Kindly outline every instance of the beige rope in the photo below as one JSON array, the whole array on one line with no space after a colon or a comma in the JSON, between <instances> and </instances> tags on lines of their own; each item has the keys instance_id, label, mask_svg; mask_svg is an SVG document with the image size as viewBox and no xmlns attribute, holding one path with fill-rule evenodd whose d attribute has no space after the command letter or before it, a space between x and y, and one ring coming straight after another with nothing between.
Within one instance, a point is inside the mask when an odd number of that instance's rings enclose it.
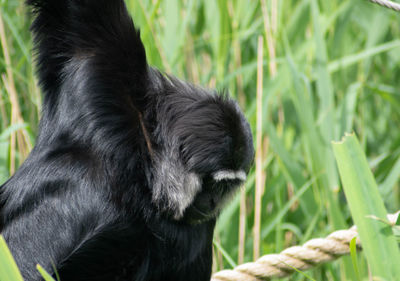
<instances>
[{"instance_id":1,"label":"beige rope","mask_svg":"<svg viewBox=\"0 0 400 281\"><path fill-rule=\"evenodd\" d=\"M313 239L307 242L302 246L297 246L291 247L278 254L272 254L266 255L254 262L246 263L238 266L233 270L225 270L215 273L212 277L211 281L252 281L267 280L270 278L280 278L285 277L294 272L294 268L303 271L315 266L335 259L338 257L349 253L349 244L352 239L358 235L355 227L347 230L341 230L334 232L325 238L321 238ZM361 247L359 239L357 237L357 247Z\"/></svg>"},{"instance_id":2,"label":"beige rope","mask_svg":"<svg viewBox=\"0 0 400 281\"><path fill-rule=\"evenodd\" d=\"M343 230L335 231L325 238L318 238L310 240L302 246L294 246L289 248L278 254L272 254L266 255L254 262L246 263L238 266L232 270L223 270L214 274L210 281L255 281L268 280L272 278L280 278L288 276L294 272L294 268L303 271L311 268L317 265L331 261L350 252L349 245L350 242L355 236L357 248L361 250L361 245L355 225L353 227L347 230ZM400 212L388 215L388 220L391 224L395 225Z\"/></svg>"},{"instance_id":3,"label":"beige rope","mask_svg":"<svg viewBox=\"0 0 400 281\"><path fill-rule=\"evenodd\" d=\"M370 1L377 4L388 8L396 11L400 11L400 4L387 0L368 0Z\"/></svg>"}]
</instances>

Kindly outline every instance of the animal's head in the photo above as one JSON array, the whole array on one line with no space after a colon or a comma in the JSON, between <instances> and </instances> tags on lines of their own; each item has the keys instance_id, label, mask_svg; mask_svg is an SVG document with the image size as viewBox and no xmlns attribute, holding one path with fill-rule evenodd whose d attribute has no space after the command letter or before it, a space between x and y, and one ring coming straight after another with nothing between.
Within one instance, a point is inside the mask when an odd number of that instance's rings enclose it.
<instances>
[{"instance_id":1,"label":"animal's head","mask_svg":"<svg viewBox=\"0 0 400 281\"><path fill-rule=\"evenodd\" d=\"M142 151L137 155L148 155L143 159L150 159L150 172L146 172L153 207L162 214L174 220L197 222L211 218L217 213L223 203L246 179L254 154L250 128L237 104L226 95L218 94L214 91L203 89L162 74L148 65L144 47L122 0L48 1L27 0L37 13L33 26L38 57L41 84L45 93L43 117L37 145L45 146L56 141L75 143L92 148L96 155L111 154L116 159L129 158L130 148L139 146Z\"/></svg>"},{"instance_id":2,"label":"animal's head","mask_svg":"<svg viewBox=\"0 0 400 281\"><path fill-rule=\"evenodd\" d=\"M209 219L216 215L224 203L238 188L245 180L253 159L254 152L251 132L248 124L236 102L224 94L219 94L214 91L203 89L181 81L175 78L162 75L150 68L151 94L155 96L157 101L154 105L156 114L153 136L157 148L154 153L154 183L152 187L153 202L164 212L170 215L174 219L178 220L182 219L194 223Z\"/></svg>"}]
</instances>

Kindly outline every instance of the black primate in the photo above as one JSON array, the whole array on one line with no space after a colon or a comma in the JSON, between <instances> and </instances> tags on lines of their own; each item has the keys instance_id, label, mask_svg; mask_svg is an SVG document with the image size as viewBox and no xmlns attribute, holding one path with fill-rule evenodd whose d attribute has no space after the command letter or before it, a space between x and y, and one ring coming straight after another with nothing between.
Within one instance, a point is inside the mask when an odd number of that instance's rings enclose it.
<instances>
[{"instance_id":1,"label":"black primate","mask_svg":"<svg viewBox=\"0 0 400 281\"><path fill-rule=\"evenodd\" d=\"M62 281L93 280L202 280L210 280L212 258L211 253L213 231L216 217L223 203L245 179L253 157L252 137L249 126L236 103L224 95L200 88L163 74L147 65L144 47L122 0L28 0L35 17L32 27L36 49L40 84L44 94L43 112L36 144L29 157L16 173L0 189L0 231L5 238L26 281L42 280L35 268L37 263L53 274L56 269Z\"/></svg>"}]
</instances>

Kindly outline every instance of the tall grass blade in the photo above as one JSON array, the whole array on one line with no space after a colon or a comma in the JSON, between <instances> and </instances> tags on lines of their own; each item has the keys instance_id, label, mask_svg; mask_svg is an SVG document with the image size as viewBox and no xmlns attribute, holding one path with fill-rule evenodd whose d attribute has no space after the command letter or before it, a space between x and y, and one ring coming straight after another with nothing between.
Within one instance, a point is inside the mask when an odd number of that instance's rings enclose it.
<instances>
[{"instance_id":1,"label":"tall grass blade","mask_svg":"<svg viewBox=\"0 0 400 281\"><path fill-rule=\"evenodd\" d=\"M365 156L357 139L353 133L345 136L341 142L334 142L333 147L344 189L353 219L357 227L365 255L370 266L371 270L373 276L387 280L398 280L400 273L400 253L399 248L390 226L380 221L369 218L370 215L385 219L387 215L383 202Z\"/></svg>"},{"instance_id":2,"label":"tall grass blade","mask_svg":"<svg viewBox=\"0 0 400 281\"><path fill-rule=\"evenodd\" d=\"M41 267L38 263L36 267L37 269L40 273L44 279L46 281L55 281L55 279L42 267Z\"/></svg>"},{"instance_id":3,"label":"tall grass blade","mask_svg":"<svg viewBox=\"0 0 400 281\"><path fill-rule=\"evenodd\" d=\"M262 147L263 149L262 123L263 103L262 105L263 93L263 66L262 62L263 54L263 37L259 35L258 40L258 52L257 89L256 97L257 101L257 122L256 135L256 147L257 145L256 154L256 174L255 201L253 239L253 259L256 260L260 255L260 240L261 218L261 212L262 198L264 186L263 158Z\"/></svg>"},{"instance_id":4,"label":"tall grass blade","mask_svg":"<svg viewBox=\"0 0 400 281\"><path fill-rule=\"evenodd\" d=\"M10 251L7 246L3 236L0 235L0 280L3 281L23 281L23 279L13 258Z\"/></svg>"}]
</instances>

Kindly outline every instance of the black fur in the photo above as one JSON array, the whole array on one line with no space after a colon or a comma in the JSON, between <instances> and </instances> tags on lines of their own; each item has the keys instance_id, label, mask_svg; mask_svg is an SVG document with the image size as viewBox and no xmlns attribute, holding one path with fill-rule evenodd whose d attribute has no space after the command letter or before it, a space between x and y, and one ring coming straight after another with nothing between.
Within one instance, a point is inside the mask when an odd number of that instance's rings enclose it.
<instances>
[{"instance_id":1,"label":"black fur","mask_svg":"<svg viewBox=\"0 0 400 281\"><path fill-rule=\"evenodd\" d=\"M223 201L236 190L243 178L235 178L235 171L248 171L253 157L252 137L248 124L236 104L226 96L200 88L163 74L147 65L144 47L122 0L28 0L35 17L32 27L37 54L38 72L44 96L43 112L36 144L29 157L16 173L0 189L0 228L26 281L42 280L35 268L37 262L53 275L55 267L62 281L75 280L209 280L211 272L213 231L216 217Z\"/></svg>"}]
</instances>

